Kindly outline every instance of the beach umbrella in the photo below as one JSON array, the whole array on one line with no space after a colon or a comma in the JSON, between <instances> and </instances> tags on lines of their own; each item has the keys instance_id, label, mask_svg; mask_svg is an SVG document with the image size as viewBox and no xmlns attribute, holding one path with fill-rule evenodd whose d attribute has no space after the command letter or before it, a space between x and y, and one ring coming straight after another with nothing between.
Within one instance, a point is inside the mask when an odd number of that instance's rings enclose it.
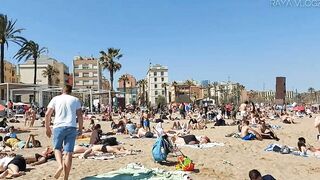
<instances>
[{"instance_id":1,"label":"beach umbrella","mask_svg":"<svg viewBox=\"0 0 320 180\"><path fill-rule=\"evenodd\" d=\"M5 110L5 106L4 106L0 104L0 111L4 111Z\"/></svg>"},{"instance_id":2,"label":"beach umbrella","mask_svg":"<svg viewBox=\"0 0 320 180\"><path fill-rule=\"evenodd\" d=\"M304 111L305 109L305 107L303 106L297 106L292 109L295 111Z\"/></svg>"}]
</instances>

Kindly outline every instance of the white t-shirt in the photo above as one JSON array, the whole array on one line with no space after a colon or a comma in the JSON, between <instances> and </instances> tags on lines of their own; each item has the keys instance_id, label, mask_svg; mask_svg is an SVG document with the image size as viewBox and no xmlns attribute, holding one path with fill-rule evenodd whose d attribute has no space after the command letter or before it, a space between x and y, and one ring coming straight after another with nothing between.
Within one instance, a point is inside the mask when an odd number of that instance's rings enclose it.
<instances>
[{"instance_id":1,"label":"white t-shirt","mask_svg":"<svg viewBox=\"0 0 320 180\"><path fill-rule=\"evenodd\" d=\"M75 97L70 95L64 94L63 94L53 98L50 102L47 108L51 108L55 110L55 116L53 128L62 127L66 126L67 127L76 127L76 111L81 108L81 104L78 98Z\"/></svg>"},{"instance_id":2,"label":"white t-shirt","mask_svg":"<svg viewBox=\"0 0 320 180\"><path fill-rule=\"evenodd\" d=\"M14 159L14 157L6 156L7 157L2 157L4 158L0 159L0 170L5 170L10 162Z\"/></svg>"}]
</instances>

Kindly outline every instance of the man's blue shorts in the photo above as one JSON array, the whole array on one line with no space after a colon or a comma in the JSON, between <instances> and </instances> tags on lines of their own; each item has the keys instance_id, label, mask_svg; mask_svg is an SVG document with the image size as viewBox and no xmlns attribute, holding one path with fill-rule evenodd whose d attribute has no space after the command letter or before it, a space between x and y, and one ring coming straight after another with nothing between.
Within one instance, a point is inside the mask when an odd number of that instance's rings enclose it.
<instances>
[{"instance_id":1,"label":"man's blue shorts","mask_svg":"<svg viewBox=\"0 0 320 180\"><path fill-rule=\"evenodd\" d=\"M77 135L77 129L74 127L58 127L53 129L53 145L55 150L64 150L64 152L73 152L74 150L75 142Z\"/></svg>"},{"instance_id":2,"label":"man's blue shorts","mask_svg":"<svg viewBox=\"0 0 320 180\"><path fill-rule=\"evenodd\" d=\"M246 140L252 140L256 139L256 136L254 135L255 134L249 133L244 137L241 139Z\"/></svg>"}]
</instances>

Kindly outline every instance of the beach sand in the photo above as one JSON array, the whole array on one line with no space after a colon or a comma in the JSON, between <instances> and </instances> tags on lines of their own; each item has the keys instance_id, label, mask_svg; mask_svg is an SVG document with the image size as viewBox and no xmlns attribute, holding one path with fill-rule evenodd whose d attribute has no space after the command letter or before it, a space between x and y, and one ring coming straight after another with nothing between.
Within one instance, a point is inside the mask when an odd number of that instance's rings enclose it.
<instances>
[{"instance_id":1,"label":"beach sand","mask_svg":"<svg viewBox=\"0 0 320 180\"><path fill-rule=\"evenodd\" d=\"M243 141L239 139L231 137L225 137L226 134L238 131L236 126L231 126L210 128L214 125L208 123L208 129L204 130L193 130L192 133L196 135L207 135L212 141L217 142L224 143L226 146L206 149L196 149L185 147L180 150L194 161L196 172L191 173L192 179L203 179L236 180L248 179L248 172L252 169L257 169L263 174L271 174L277 179L282 180L287 179L294 180L302 179L315 180L320 178L320 159L313 157L306 158L292 155L284 155L277 153L263 151L269 144L274 143L296 146L298 137L302 136L306 138L307 142L319 148L320 143L316 141L316 130L314 127L314 118L296 119L297 123L293 125L280 123L279 120L270 121L272 124L281 125L283 128L275 131L280 139L279 143L273 140L253 141ZM73 159L73 164L70 176L70 179L78 180L85 177L104 173L124 167L129 163L138 162L148 168L154 168L156 167L170 171L175 170L175 166L165 166L154 163L151 153L152 146L156 139L127 139L128 135L117 135L117 139L122 142L127 149L143 150L138 155L130 155L110 160ZM53 179L53 175L57 167L57 163L53 160L48 163L34 167L23 176L16 179L28 179L32 180ZM40 134L36 138L40 140L43 147L31 149L19 150L15 153L27 156L33 156L33 154L42 152L45 147L52 144L52 139L45 137L45 129L40 126L40 121L36 121L36 126L32 132ZM110 122L99 122L102 126L104 132L110 131ZM164 122L164 129L167 130L173 125L171 121ZM27 138L28 133L22 133L17 136L23 140ZM12 124L16 127L23 127L23 122ZM177 157L169 156L168 160L175 161ZM87 120L84 127L88 127L89 122ZM151 126L157 125L152 122ZM227 161L231 163L224 163ZM138 123L138 120L134 121Z\"/></svg>"}]
</instances>

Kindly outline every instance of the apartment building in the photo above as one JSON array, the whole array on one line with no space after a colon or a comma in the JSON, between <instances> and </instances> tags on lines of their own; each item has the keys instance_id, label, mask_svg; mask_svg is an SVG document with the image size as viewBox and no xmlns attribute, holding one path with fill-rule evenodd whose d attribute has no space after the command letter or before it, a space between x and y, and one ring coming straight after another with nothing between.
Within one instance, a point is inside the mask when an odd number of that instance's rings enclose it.
<instances>
[{"instance_id":1,"label":"apartment building","mask_svg":"<svg viewBox=\"0 0 320 180\"><path fill-rule=\"evenodd\" d=\"M165 83L169 85L168 72L168 67L157 64L153 65L150 65L150 66L147 73L147 83L148 99L150 103L152 106L156 105L156 102L159 95L163 96L167 95L167 102L169 102L169 96L168 89L169 91L169 86L167 87L167 91L165 94L165 88L161 85Z\"/></svg>"},{"instance_id":2,"label":"apartment building","mask_svg":"<svg viewBox=\"0 0 320 180\"><path fill-rule=\"evenodd\" d=\"M18 83L19 81L17 74L16 65L15 65L10 62L5 60L4 63L4 82L9 83Z\"/></svg>"},{"instance_id":3,"label":"apartment building","mask_svg":"<svg viewBox=\"0 0 320 180\"><path fill-rule=\"evenodd\" d=\"M48 76L44 77L43 73L49 65L54 66L52 67L59 71L60 72L56 75L52 77L52 86L58 86L63 87L68 81L69 72L69 68L63 63L55 59L48 56L40 56L37 60L37 74L36 83L40 85L48 85L49 83ZM21 83L32 84L33 84L34 78L34 59L30 59L25 62L26 63L20 64L18 66L18 75Z\"/></svg>"},{"instance_id":4,"label":"apartment building","mask_svg":"<svg viewBox=\"0 0 320 180\"><path fill-rule=\"evenodd\" d=\"M127 77L127 80L125 82L126 89L126 93L125 102L128 103L133 104L131 103L137 102L138 90L136 78L132 75L128 74L125 74L123 75ZM124 83L123 79L120 78L118 81L118 86L117 90L122 93L124 94Z\"/></svg>"},{"instance_id":5,"label":"apartment building","mask_svg":"<svg viewBox=\"0 0 320 180\"><path fill-rule=\"evenodd\" d=\"M91 89L95 91L97 91L102 88L101 85L101 69L99 63L99 59L95 58L87 58L79 56L75 56L73 62L73 78L74 84L73 82L74 87L82 89Z\"/></svg>"}]
</instances>

